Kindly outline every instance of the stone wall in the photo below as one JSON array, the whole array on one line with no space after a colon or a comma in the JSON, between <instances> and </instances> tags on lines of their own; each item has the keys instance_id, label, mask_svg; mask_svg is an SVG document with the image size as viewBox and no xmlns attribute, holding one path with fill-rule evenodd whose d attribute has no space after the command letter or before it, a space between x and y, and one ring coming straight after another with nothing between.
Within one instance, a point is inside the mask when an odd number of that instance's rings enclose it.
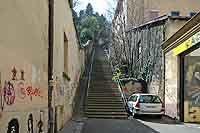
<instances>
[{"instance_id":1,"label":"stone wall","mask_svg":"<svg viewBox=\"0 0 200 133\"><path fill-rule=\"evenodd\" d=\"M162 54L161 45L164 39L164 25L161 23L160 25L152 26L148 26L132 30L128 33L130 38L130 44L127 50L127 52L130 56L130 61L128 62L132 62L131 66L132 74L133 77L139 79L144 79L149 85L148 89L150 93L154 93L158 94L158 92L161 87L161 79L162 72L161 74L162 68Z\"/></svg>"},{"instance_id":2,"label":"stone wall","mask_svg":"<svg viewBox=\"0 0 200 133\"><path fill-rule=\"evenodd\" d=\"M178 58L177 56L173 56L173 52L171 51L165 54L165 111L166 115L167 115L173 118L178 117L178 68Z\"/></svg>"}]
</instances>

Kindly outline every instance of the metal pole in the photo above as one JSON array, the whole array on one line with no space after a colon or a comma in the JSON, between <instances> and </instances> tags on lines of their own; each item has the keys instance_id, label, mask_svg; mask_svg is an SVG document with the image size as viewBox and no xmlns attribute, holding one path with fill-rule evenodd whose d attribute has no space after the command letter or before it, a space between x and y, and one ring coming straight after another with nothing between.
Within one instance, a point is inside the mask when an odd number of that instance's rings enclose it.
<instances>
[{"instance_id":1,"label":"metal pole","mask_svg":"<svg viewBox=\"0 0 200 133\"><path fill-rule=\"evenodd\" d=\"M54 0L49 0L49 17L48 34L49 41L48 44L49 42L48 53L48 133L53 133L54 129L53 131L54 126L53 117L53 112L52 99L53 83L53 48L54 38L53 40L54 34L54 29L53 31L54 27Z\"/></svg>"}]
</instances>

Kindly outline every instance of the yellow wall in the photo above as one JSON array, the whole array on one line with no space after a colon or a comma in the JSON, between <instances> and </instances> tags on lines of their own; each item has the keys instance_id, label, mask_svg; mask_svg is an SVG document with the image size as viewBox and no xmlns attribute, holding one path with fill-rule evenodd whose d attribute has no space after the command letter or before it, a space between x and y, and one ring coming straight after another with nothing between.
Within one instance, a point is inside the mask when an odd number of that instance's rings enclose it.
<instances>
[{"instance_id":1,"label":"yellow wall","mask_svg":"<svg viewBox=\"0 0 200 133\"><path fill-rule=\"evenodd\" d=\"M0 8L0 19L1 17L0 26L0 58L1 62L0 69L0 105L4 110L0 109L0 133L4 133L7 132L8 123L13 119L17 119L19 123L20 133L28 133L28 123L29 115L32 114L33 118L33 127L34 133L38 132L39 128L37 125L41 119L44 125L42 127L43 132L47 132L48 110L48 42L48 0L23 0L17 1L7 0L5 1L1 1ZM71 118L74 101L73 100L81 71L81 66L84 62L83 51L80 55L80 51L77 40L70 7L69 8L68 0L55 0L54 25L54 74L53 106L56 107L57 113L57 124L58 130L62 127L65 122ZM72 79L68 82L63 76L64 68L64 33L68 41L68 71L67 75ZM16 80L12 80L13 73L11 71L15 68L17 71ZM24 70L24 80L21 79L21 70ZM4 94L6 94L6 98L4 98ZM29 126L31 126L31 122L29 122ZM5 88L7 93L5 93L4 88Z\"/></svg>"},{"instance_id":2,"label":"yellow wall","mask_svg":"<svg viewBox=\"0 0 200 133\"><path fill-rule=\"evenodd\" d=\"M35 133L38 129L37 124L40 119L40 113L44 125L42 130L46 132L47 130L47 103L48 75L48 5L47 1L39 0L41 1L29 0L21 0L19 1L7 0L5 1L1 1L0 8L0 20L0 57L1 63L0 67L1 95L0 100L2 109L0 111L0 132L3 133L7 132L8 123L13 119L17 119L19 123L20 133L26 133L28 130L28 119L31 112L33 116L33 128ZM15 66L17 72L16 79L12 80L12 71ZM25 71L24 72L24 80L21 79L21 70Z\"/></svg>"}]
</instances>

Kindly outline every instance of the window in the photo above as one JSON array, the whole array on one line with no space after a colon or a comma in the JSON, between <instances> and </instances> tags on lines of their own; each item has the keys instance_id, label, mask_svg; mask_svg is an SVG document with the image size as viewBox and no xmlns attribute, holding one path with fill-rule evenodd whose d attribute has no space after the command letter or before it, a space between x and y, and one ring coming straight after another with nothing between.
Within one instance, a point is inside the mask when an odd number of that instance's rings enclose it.
<instances>
[{"instance_id":1,"label":"window","mask_svg":"<svg viewBox=\"0 0 200 133\"><path fill-rule=\"evenodd\" d=\"M179 16L180 14L180 12L178 11L171 11L171 16Z\"/></svg>"},{"instance_id":2,"label":"window","mask_svg":"<svg viewBox=\"0 0 200 133\"><path fill-rule=\"evenodd\" d=\"M132 96L129 98L129 102L130 101L136 102L138 97L139 96Z\"/></svg>"},{"instance_id":3,"label":"window","mask_svg":"<svg viewBox=\"0 0 200 133\"><path fill-rule=\"evenodd\" d=\"M68 69L68 40L64 32L64 71L67 75Z\"/></svg>"},{"instance_id":4,"label":"window","mask_svg":"<svg viewBox=\"0 0 200 133\"><path fill-rule=\"evenodd\" d=\"M142 103L161 103L161 101L159 97L158 96L150 95L143 95L141 96L140 97L139 102Z\"/></svg>"}]
</instances>

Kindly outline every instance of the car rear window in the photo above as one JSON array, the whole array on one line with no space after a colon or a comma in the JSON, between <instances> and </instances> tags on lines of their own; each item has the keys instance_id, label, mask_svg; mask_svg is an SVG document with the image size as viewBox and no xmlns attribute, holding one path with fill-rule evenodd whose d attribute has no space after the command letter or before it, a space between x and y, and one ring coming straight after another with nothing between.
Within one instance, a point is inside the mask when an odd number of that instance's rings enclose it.
<instances>
[{"instance_id":1,"label":"car rear window","mask_svg":"<svg viewBox=\"0 0 200 133\"><path fill-rule=\"evenodd\" d=\"M161 103L161 101L159 97L158 96L150 95L141 95L139 101L141 103Z\"/></svg>"}]
</instances>

